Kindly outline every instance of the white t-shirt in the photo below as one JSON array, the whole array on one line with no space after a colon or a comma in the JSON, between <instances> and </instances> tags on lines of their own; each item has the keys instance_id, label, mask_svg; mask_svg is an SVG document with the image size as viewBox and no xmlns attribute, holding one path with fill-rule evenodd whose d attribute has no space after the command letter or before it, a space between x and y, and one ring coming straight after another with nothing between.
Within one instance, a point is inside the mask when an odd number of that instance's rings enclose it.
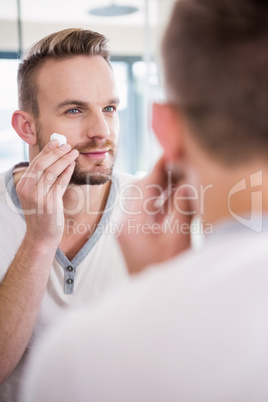
<instances>
[{"instance_id":1,"label":"white t-shirt","mask_svg":"<svg viewBox=\"0 0 268 402\"><path fill-rule=\"evenodd\" d=\"M96 300L108 290L116 286L124 285L128 280L129 276L123 259L118 249L116 238L120 220L120 204L125 187L132 183L134 179L130 174L114 173L107 203L101 220L92 235L84 246L70 262L60 249L57 250L49 278L48 283L36 324L28 346L18 365L11 375L0 388L0 402L12 402L19 401L19 392L20 382L28 356L35 342L53 322L57 322L65 309L79 306L83 303ZM13 179L13 169L0 175L0 261L0 279L4 276L14 257L23 239L26 229L25 221L16 192ZM81 225L73 230L86 230Z\"/></svg>"},{"instance_id":2,"label":"white t-shirt","mask_svg":"<svg viewBox=\"0 0 268 402\"><path fill-rule=\"evenodd\" d=\"M201 250L187 252L160 266L152 267L132 281L125 289L106 297L93 309L86 308L79 312L71 313L43 340L34 356L25 384L24 402L190 402L268 402L268 231L266 227L261 234L244 229L238 225L215 228L215 233L206 241Z\"/></svg>"}]
</instances>

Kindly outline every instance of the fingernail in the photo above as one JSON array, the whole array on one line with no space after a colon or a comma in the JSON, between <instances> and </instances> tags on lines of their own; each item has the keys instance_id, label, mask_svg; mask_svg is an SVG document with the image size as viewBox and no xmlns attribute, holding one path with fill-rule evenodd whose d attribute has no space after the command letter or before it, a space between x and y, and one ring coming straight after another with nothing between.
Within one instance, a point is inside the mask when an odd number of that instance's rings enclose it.
<instances>
[{"instance_id":1,"label":"fingernail","mask_svg":"<svg viewBox=\"0 0 268 402\"><path fill-rule=\"evenodd\" d=\"M57 147L58 145L58 141L57 140L54 140L50 141L48 146L52 149Z\"/></svg>"},{"instance_id":2,"label":"fingernail","mask_svg":"<svg viewBox=\"0 0 268 402\"><path fill-rule=\"evenodd\" d=\"M74 149L69 153L77 157L79 156L79 151L75 149Z\"/></svg>"}]
</instances>

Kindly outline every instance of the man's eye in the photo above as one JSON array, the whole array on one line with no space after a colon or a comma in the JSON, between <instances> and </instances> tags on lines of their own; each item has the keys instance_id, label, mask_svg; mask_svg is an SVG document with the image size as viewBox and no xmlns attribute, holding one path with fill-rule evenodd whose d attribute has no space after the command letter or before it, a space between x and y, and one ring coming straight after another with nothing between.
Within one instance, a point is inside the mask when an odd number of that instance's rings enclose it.
<instances>
[{"instance_id":1,"label":"man's eye","mask_svg":"<svg viewBox=\"0 0 268 402\"><path fill-rule=\"evenodd\" d=\"M79 112L79 110L74 108L75 109L71 109L67 110L67 112L65 113L70 114L78 114Z\"/></svg>"},{"instance_id":2,"label":"man's eye","mask_svg":"<svg viewBox=\"0 0 268 402\"><path fill-rule=\"evenodd\" d=\"M116 111L116 108L113 106L108 106L104 108L104 111L107 112L112 112Z\"/></svg>"}]
</instances>

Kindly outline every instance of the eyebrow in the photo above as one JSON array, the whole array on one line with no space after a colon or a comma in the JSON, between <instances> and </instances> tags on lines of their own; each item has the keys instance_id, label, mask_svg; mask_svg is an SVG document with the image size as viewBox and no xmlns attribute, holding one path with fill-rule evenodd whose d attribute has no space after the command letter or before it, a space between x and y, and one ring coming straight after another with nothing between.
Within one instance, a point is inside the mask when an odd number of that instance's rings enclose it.
<instances>
[{"instance_id":1,"label":"eyebrow","mask_svg":"<svg viewBox=\"0 0 268 402\"><path fill-rule=\"evenodd\" d=\"M59 103L56 108L59 109L65 106L75 105L78 106L83 107L87 107L91 104L90 103L79 100L73 99L68 99L64 101ZM104 103L108 105L113 104L117 105L121 102L120 101L119 97L115 97L105 102Z\"/></svg>"}]
</instances>

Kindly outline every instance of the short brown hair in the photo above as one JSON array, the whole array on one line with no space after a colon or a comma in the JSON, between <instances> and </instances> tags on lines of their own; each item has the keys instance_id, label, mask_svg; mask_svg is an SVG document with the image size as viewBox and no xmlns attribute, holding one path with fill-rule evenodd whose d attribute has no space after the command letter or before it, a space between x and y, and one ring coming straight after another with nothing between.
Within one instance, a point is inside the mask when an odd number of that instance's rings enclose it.
<instances>
[{"instance_id":1,"label":"short brown hair","mask_svg":"<svg viewBox=\"0 0 268 402\"><path fill-rule=\"evenodd\" d=\"M30 48L22 62L20 63L18 71L18 89L19 105L20 109L32 113L36 119L39 113L37 98L37 93L36 74L45 61L51 59L59 60L78 55L98 55L104 58L109 65L110 53L108 49L108 41L106 37L94 31L73 28L75 29L66 29L52 34L42 39Z\"/></svg>"},{"instance_id":2,"label":"short brown hair","mask_svg":"<svg viewBox=\"0 0 268 402\"><path fill-rule=\"evenodd\" d=\"M196 138L205 149L226 164L231 165L259 155L268 159L268 0L178 0L174 8L170 23L165 35L162 47L167 87L170 95L170 99L182 109Z\"/></svg>"}]
</instances>

